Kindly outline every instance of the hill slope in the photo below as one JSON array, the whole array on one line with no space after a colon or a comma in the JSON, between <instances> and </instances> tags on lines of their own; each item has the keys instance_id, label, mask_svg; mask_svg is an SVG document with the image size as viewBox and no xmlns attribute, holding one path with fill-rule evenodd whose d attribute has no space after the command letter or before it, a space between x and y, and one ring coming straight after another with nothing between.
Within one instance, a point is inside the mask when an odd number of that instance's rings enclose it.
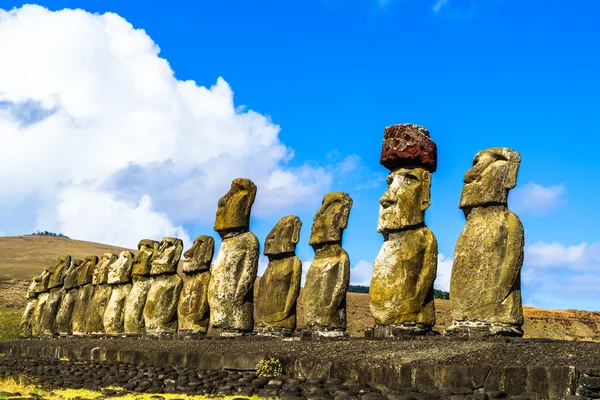
<instances>
[{"instance_id":1,"label":"hill slope","mask_svg":"<svg viewBox=\"0 0 600 400\"><path fill-rule=\"evenodd\" d=\"M112 252L116 254L125 249L119 247L58 237L32 236L19 236L15 237L0 237L0 339L14 337L17 333L18 322L26 304L25 296L29 281L46 267L52 266L59 256L68 254L74 257L82 258L90 254L101 256L104 252ZM594 312L575 310L547 310L524 306L525 322L525 337L535 337L556 339L600 341L600 312ZM365 328L373 325L369 310L368 294L347 293L348 332L353 336L361 336ZM450 323L450 302L446 300L436 300L437 323L434 329L442 332ZM300 296L298 310L298 324L302 325L301 308L302 301Z\"/></svg>"}]
</instances>

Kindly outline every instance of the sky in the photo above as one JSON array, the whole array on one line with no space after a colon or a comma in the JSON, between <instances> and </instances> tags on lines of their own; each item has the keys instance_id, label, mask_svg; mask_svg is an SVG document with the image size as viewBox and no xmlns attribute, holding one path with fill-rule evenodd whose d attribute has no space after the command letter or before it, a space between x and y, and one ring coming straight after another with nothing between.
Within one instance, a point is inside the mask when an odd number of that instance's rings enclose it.
<instances>
[{"instance_id":1,"label":"sky","mask_svg":"<svg viewBox=\"0 0 600 400\"><path fill-rule=\"evenodd\" d=\"M354 202L343 244L351 259L351 283L369 285L372 265L384 239L376 230L380 196L385 192L387 170L378 163L385 126L411 122L428 128L438 148L438 170L432 176L431 204L425 221L437 238L439 250L437 289L448 290L455 243L465 223L458 206L463 178L477 152L488 147L508 147L522 154L517 186L509 195L509 208L521 218L525 229L525 260L522 272L523 304L542 308L600 310L600 162L595 158L600 142L600 29L596 28L600 3L551 0L333 0L157 2L153 1L46 1L36 4L0 0L0 234L8 236L48 230L79 239L135 248L139 239L178 236L187 249L197 235L208 234L220 240L212 229L218 200L236 177L250 178L259 186L250 226L261 242L280 217L294 214L304 222L297 251L306 271L315 253L308 244L312 219L327 191L346 191ZM266 268L267 258L261 257L259 274Z\"/></svg>"}]
</instances>

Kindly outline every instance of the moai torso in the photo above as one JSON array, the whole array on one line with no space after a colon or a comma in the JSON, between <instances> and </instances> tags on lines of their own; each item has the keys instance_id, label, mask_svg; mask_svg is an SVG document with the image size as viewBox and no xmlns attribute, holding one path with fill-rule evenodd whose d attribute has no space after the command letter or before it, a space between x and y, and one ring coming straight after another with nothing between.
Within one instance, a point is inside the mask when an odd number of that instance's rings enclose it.
<instances>
[{"instance_id":1,"label":"moai torso","mask_svg":"<svg viewBox=\"0 0 600 400\"><path fill-rule=\"evenodd\" d=\"M147 239L142 239L138 245L138 252L134 258L132 270L133 284L125 303L124 320L124 330L126 334L133 334L138 335L143 333L145 326L143 313L147 298L148 293L152 285L152 281L149 276L154 255L159 249L159 242Z\"/></svg>"},{"instance_id":2,"label":"moai torso","mask_svg":"<svg viewBox=\"0 0 600 400\"><path fill-rule=\"evenodd\" d=\"M256 300L255 313L257 326L260 334L291 334L296 326L296 306L300 288L302 269L302 264L299 258L295 256L295 248L299 238L301 226L301 220L295 216L288 216L280 219L265 240L264 254L269 257L269 263L260 281Z\"/></svg>"},{"instance_id":3,"label":"moai torso","mask_svg":"<svg viewBox=\"0 0 600 400\"><path fill-rule=\"evenodd\" d=\"M47 286L49 291L44 307L41 311L40 322L41 333L47 335L52 335L57 333L57 326L56 322L57 316L63 295L63 288L65 272L71 261L71 256L66 256L64 257L60 257L57 263L49 272L50 273Z\"/></svg>"},{"instance_id":4,"label":"moai torso","mask_svg":"<svg viewBox=\"0 0 600 400\"><path fill-rule=\"evenodd\" d=\"M507 209L508 191L515 186L520 162L519 154L507 148L494 148L480 151L474 159L473 166L465 175L460 205L466 216L466 223L456 245L450 287L451 313L454 321L445 333L468 336L477 335L487 336L492 335L522 336L523 315L521 302L520 281L520 273L523 262L524 234L522 225L518 217Z\"/></svg>"},{"instance_id":5,"label":"moai torso","mask_svg":"<svg viewBox=\"0 0 600 400\"><path fill-rule=\"evenodd\" d=\"M115 262L117 258L113 253L104 253L95 269L92 277L93 295L90 302L87 307L86 332L89 334L100 334L105 333L104 322L104 315L113 291L113 286L108 284L108 277L111 264Z\"/></svg>"},{"instance_id":6,"label":"moai torso","mask_svg":"<svg viewBox=\"0 0 600 400\"><path fill-rule=\"evenodd\" d=\"M249 223L251 210L256 194L257 187L252 181L242 178L237 178L232 181L231 189L219 200L214 227L223 240L217 256L211 269L211 277L208 289L208 300L210 308L210 324L215 335L239 335L252 332L254 323L253 316L253 290L258 268L259 248L258 238L249 230Z\"/></svg>"},{"instance_id":7,"label":"moai torso","mask_svg":"<svg viewBox=\"0 0 600 400\"><path fill-rule=\"evenodd\" d=\"M174 333L177 331L177 305L179 300L179 296L183 286L183 281L176 273L178 264L183 250L183 244L180 239L171 237L164 237L161 242L159 249L152 261L151 270L151 286L148 292L143 314L144 316L145 332L153 334Z\"/></svg>"},{"instance_id":8,"label":"moai torso","mask_svg":"<svg viewBox=\"0 0 600 400\"><path fill-rule=\"evenodd\" d=\"M184 253L183 267L182 269L186 276L182 292L181 292L178 305L178 328L179 332L188 332L202 334L206 333L209 325L208 285L210 281L211 275L209 271L214 252L214 239L209 236L198 236L189 250Z\"/></svg>"},{"instance_id":9,"label":"moai torso","mask_svg":"<svg viewBox=\"0 0 600 400\"><path fill-rule=\"evenodd\" d=\"M112 290L104 312L103 319L104 333L111 335L120 334L124 333L124 311L126 298L131 289L131 274L134 255L129 251L125 250L120 253L116 261L112 262L108 269L108 285L112 286Z\"/></svg>"},{"instance_id":10,"label":"moai torso","mask_svg":"<svg viewBox=\"0 0 600 400\"><path fill-rule=\"evenodd\" d=\"M73 260L72 258L69 268L66 270L65 275L63 288L65 291L63 295L56 319L57 329L58 333L62 335L68 335L72 333L72 315L75 303L78 296L78 286L77 279L78 271L83 261L81 260Z\"/></svg>"},{"instance_id":11,"label":"moai torso","mask_svg":"<svg viewBox=\"0 0 600 400\"><path fill-rule=\"evenodd\" d=\"M350 278L350 261L348 256L341 245L343 231L347 226L349 214L352 204L352 200L348 194L341 192L331 192L324 197L321 208L317 212L314 218L311 234L310 244L315 250L315 257L307 273L303 294L303 324L313 335L322 336L338 336L343 335L346 328L346 294Z\"/></svg>"},{"instance_id":12,"label":"moai torso","mask_svg":"<svg viewBox=\"0 0 600 400\"><path fill-rule=\"evenodd\" d=\"M26 295L27 299L27 304L23 315L20 322L20 336L24 337L28 337L32 336L32 319L34 311L37 301L38 294L36 291L37 285L39 285L41 280L39 277L35 277L29 287Z\"/></svg>"},{"instance_id":13,"label":"moai torso","mask_svg":"<svg viewBox=\"0 0 600 400\"><path fill-rule=\"evenodd\" d=\"M92 280L95 269L98 263L98 257L90 255L85 258L78 270L77 277L77 282L79 287L72 314L72 333L75 335L83 335L88 333L86 324L87 318L87 312L88 306L91 302L94 292L94 287L92 284Z\"/></svg>"},{"instance_id":14,"label":"moai torso","mask_svg":"<svg viewBox=\"0 0 600 400\"><path fill-rule=\"evenodd\" d=\"M42 327L41 323L42 313L47 301L48 297L48 281L50 276L50 272L46 268L41 274L39 278L39 283L33 287L33 292L37 298L32 312L31 321L31 330L33 337L41 334Z\"/></svg>"}]
</instances>

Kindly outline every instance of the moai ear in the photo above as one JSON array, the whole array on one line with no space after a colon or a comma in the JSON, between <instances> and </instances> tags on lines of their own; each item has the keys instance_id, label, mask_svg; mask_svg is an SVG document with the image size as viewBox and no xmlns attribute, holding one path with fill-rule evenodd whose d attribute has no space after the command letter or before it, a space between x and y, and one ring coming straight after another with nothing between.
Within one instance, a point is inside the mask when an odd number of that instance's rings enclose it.
<instances>
[{"instance_id":1,"label":"moai ear","mask_svg":"<svg viewBox=\"0 0 600 400\"><path fill-rule=\"evenodd\" d=\"M349 215L353 202L350 196L346 193L341 192L342 194L340 202L341 202L340 219L340 229L346 229L348 224Z\"/></svg>"},{"instance_id":2,"label":"moai ear","mask_svg":"<svg viewBox=\"0 0 600 400\"><path fill-rule=\"evenodd\" d=\"M425 169L422 173L421 182L422 193L421 194L421 210L424 211L430 206L430 200L431 178L431 173Z\"/></svg>"},{"instance_id":3,"label":"moai ear","mask_svg":"<svg viewBox=\"0 0 600 400\"><path fill-rule=\"evenodd\" d=\"M509 160L506 167L507 169L505 176L504 183L504 188L509 190L515 187L516 185L517 178L520 165L520 160L515 161L513 160Z\"/></svg>"},{"instance_id":4,"label":"moai ear","mask_svg":"<svg viewBox=\"0 0 600 400\"><path fill-rule=\"evenodd\" d=\"M302 224L301 220L297 217L295 217L292 223L293 223L293 227L292 240L291 240L293 244L297 244L299 241L300 236L300 232Z\"/></svg>"}]
</instances>

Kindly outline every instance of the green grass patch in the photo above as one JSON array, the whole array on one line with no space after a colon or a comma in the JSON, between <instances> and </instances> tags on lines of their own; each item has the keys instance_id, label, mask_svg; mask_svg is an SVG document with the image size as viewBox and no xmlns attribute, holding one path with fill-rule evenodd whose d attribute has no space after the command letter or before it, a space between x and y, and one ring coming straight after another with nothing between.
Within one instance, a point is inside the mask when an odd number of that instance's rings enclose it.
<instances>
[{"instance_id":1,"label":"green grass patch","mask_svg":"<svg viewBox=\"0 0 600 400\"><path fill-rule=\"evenodd\" d=\"M21 310L19 309L16 311L9 308L0 309L0 340L14 339L19 336L19 328L21 317Z\"/></svg>"}]
</instances>

